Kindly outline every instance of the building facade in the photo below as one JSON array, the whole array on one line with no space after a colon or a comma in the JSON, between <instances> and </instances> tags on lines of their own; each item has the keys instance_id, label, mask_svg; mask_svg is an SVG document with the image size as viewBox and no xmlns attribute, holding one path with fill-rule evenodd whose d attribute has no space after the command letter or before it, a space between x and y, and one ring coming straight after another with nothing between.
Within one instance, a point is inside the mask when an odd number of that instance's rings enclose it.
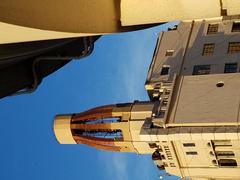
<instances>
[{"instance_id":1,"label":"building facade","mask_svg":"<svg viewBox=\"0 0 240 180\"><path fill-rule=\"evenodd\" d=\"M159 37L151 65L149 71L145 86L151 100L155 102L160 102L158 114L152 123L161 128L156 133L148 130L140 135L152 139L154 136L160 142L164 157L162 161L167 172L177 175L183 178L188 176L192 179L239 179L240 174L239 163L240 152L239 151L239 111L240 95L237 89L240 85L239 77L240 37L239 21L238 17L229 17L221 19L217 19L182 22L176 27L167 32L162 32ZM174 155L175 162L169 161L168 152Z\"/></svg>"},{"instance_id":2,"label":"building facade","mask_svg":"<svg viewBox=\"0 0 240 180\"><path fill-rule=\"evenodd\" d=\"M219 74L233 72L239 72L239 63L238 63L240 40L239 31L240 33L240 22L238 17L228 17L224 18L218 18L210 20L189 21L181 22L178 26L167 32L162 32L159 37L154 56L148 75L146 86L148 91L150 86L155 82L164 81L172 81L175 75L180 76L211 74Z\"/></svg>"},{"instance_id":3,"label":"building facade","mask_svg":"<svg viewBox=\"0 0 240 180\"><path fill-rule=\"evenodd\" d=\"M240 83L240 20L235 16L223 18L218 18L206 20L184 21L174 28L160 34L149 70L145 86L150 98L149 102L137 102L99 107L79 114L63 115L56 116L54 124L55 135L60 144L86 144L99 149L123 152L133 152L141 154L152 154L152 158L159 169L180 177L184 179L203 180L240 179L240 95L239 91Z\"/></svg>"},{"instance_id":4,"label":"building facade","mask_svg":"<svg viewBox=\"0 0 240 180\"><path fill-rule=\"evenodd\" d=\"M99 35L139 29L144 27L139 25L154 24L163 23L175 20L184 20L210 18L225 16L240 15L240 2L236 0L194 0L196 1L188 0L150 0L100 0L71 0L67 1L63 0L54 0L50 1L46 0L39 1L31 0L2 0L0 8L0 34L3 34L0 38L0 44L22 42L53 39L68 38Z\"/></svg>"}]
</instances>

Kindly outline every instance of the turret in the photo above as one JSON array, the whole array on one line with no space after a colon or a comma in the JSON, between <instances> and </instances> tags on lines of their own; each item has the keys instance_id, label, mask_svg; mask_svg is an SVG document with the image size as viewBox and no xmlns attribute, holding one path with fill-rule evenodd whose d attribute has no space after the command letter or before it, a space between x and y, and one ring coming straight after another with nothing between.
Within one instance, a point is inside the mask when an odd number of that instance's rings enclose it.
<instances>
[{"instance_id":1,"label":"turret","mask_svg":"<svg viewBox=\"0 0 240 180\"><path fill-rule=\"evenodd\" d=\"M57 139L59 143L64 144L83 144L87 145L103 150L122 152L150 153L154 150L149 149L148 143L141 140L139 136L141 130L144 123L145 119L151 118L154 104L150 102L133 102L135 103L130 103L111 105L103 106L92 109L81 113L65 115L56 115L54 123L54 131Z\"/></svg>"}]
</instances>

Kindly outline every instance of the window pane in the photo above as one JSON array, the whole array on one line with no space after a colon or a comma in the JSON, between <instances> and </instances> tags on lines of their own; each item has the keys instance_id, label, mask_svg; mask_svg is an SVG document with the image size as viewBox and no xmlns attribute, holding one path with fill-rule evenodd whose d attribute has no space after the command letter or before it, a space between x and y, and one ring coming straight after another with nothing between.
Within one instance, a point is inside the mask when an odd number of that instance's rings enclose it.
<instances>
[{"instance_id":1,"label":"window pane","mask_svg":"<svg viewBox=\"0 0 240 180\"><path fill-rule=\"evenodd\" d=\"M160 75L168 75L169 73L169 71L170 67L162 67L162 69Z\"/></svg>"},{"instance_id":2,"label":"window pane","mask_svg":"<svg viewBox=\"0 0 240 180\"><path fill-rule=\"evenodd\" d=\"M230 42L229 45L228 49L228 53L232 54L233 53L240 53L240 42Z\"/></svg>"},{"instance_id":3,"label":"window pane","mask_svg":"<svg viewBox=\"0 0 240 180\"><path fill-rule=\"evenodd\" d=\"M199 154L195 151L190 151L185 153L187 154L185 155L197 155Z\"/></svg>"},{"instance_id":4,"label":"window pane","mask_svg":"<svg viewBox=\"0 0 240 180\"><path fill-rule=\"evenodd\" d=\"M195 65L193 71L193 75L199 75L210 74L210 65Z\"/></svg>"},{"instance_id":5,"label":"window pane","mask_svg":"<svg viewBox=\"0 0 240 180\"><path fill-rule=\"evenodd\" d=\"M158 147L156 143L149 143L149 147L152 148L157 148Z\"/></svg>"},{"instance_id":6,"label":"window pane","mask_svg":"<svg viewBox=\"0 0 240 180\"><path fill-rule=\"evenodd\" d=\"M227 9L221 9L221 16L227 16Z\"/></svg>"},{"instance_id":7,"label":"window pane","mask_svg":"<svg viewBox=\"0 0 240 180\"><path fill-rule=\"evenodd\" d=\"M219 24L209 24L207 34L216 34L218 32L218 28Z\"/></svg>"},{"instance_id":8,"label":"window pane","mask_svg":"<svg viewBox=\"0 0 240 180\"><path fill-rule=\"evenodd\" d=\"M195 147L195 143L183 143L183 146L186 147Z\"/></svg>"},{"instance_id":9,"label":"window pane","mask_svg":"<svg viewBox=\"0 0 240 180\"><path fill-rule=\"evenodd\" d=\"M238 64L236 63L227 63L229 64L225 64L224 74L225 73L236 73L237 72L237 68Z\"/></svg>"},{"instance_id":10,"label":"window pane","mask_svg":"<svg viewBox=\"0 0 240 180\"><path fill-rule=\"evenodd\" d=\"M165 54L165 56L172 56L174 52L174 50L167 50Z\"/></svg>"},{"instance_id":11,"label":"window pane","mask_svg":"<svg viewBox=\"0 0 240 180\"><path fill-rule=\"evenodd\" d=\"M217 151L216 154L218 157L223 157L221 156L230 157L234 157L235 155L233 151Z\"/></svg>"},{"instance_id":12,"label":"window pane","mask_svg":"<svg viewBox=\"0 0 240 180\"><path fill-rule=\"evenodd\" d=\"M220 166L237 166L237 163L235 159L220 159L218 162Z\"/></svg>"},{"instance_id":13,"label":"window pane","mask_svg":"<svg viewBox=\"0 0 240 180\"><path fill-rule=\"evenodd\" d=\"M213 55L214 51L215 44L204 44L203 52L202 55L204 56L208 56Z\"/></svg>"},{"instance_id":14,"label":"window pane","mask_svg":"<svg viewBox=\"0 0 240 180\"><path fill-rule=\"evenodd\" d=\"M240 22L233 22L232 28L232 32L240 32Z\"/></svg>"},{"instance_id":15,"label":"window pane","mask_svg":"<svg viewBox=\"0 0 240 180\"><path fill-rule=\"evenodd\" d=\"M152 160L161 160L161 154L156 150L152 155Z\"/></svg>"}]
</instances>

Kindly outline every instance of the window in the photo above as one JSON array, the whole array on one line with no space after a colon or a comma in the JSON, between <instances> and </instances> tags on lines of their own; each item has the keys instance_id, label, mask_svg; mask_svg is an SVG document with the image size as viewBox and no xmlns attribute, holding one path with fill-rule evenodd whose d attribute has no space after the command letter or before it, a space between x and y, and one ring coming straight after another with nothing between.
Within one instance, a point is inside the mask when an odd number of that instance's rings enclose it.
<instances>
[{"instance_id":1,"label":"window","mask_svg":"<svg viewBox=\"0 0 240 180\"><path fill-rule=\"evenodd\" d=\"M177 30L178 26L179 25L174 25L176 26L170 27L169 26L168 31L172 31Z\"/></svg>"},{"instance_id":2,"label":"window","mask_svg":"<svg viewBox=\"0 0 240 180\"><path fill-rule=\"evenodd\" d=\"M202 55L204 56L208 56L213 55L214 51L215 44L211 43L212 44L204 44L203 51Z\"/></svg>"},{"instance_id":3,"label":"window","mask_svg":"<svg viewBox=\"0 0 240 180\"><path fill-rule=\"evenodd\" d=\"M165 56L172 56L174 52L174 50L167 50L165 54Z\"/></svg>"},{"instance_id":4,"label":"window","mask_svg":"<svg viewBox=\"0 0 240 180\"><path fill-rule=\"evenodd\" d=\"M227 13L227 9L221 9L221 16L227 16L228 14Z\"/></svg>"},{"instance_id":5,"label":"window","mask_svg":"<svg viewBox=\"0 0 240 180\"><path fill-rule=\"evenodd\" d=\"M196 75L201 75L210 74L210 65L195 65L193 71L193 73L191 74Z\"/></svg>"},{"instance_id":6,"label":"window","mask_svg":"<svg viewBox=\"0 0 240 180\"><path fill-rule=\"evenodd\" d=\"M169 150L169 146L164 146L165 151L166 150Z\"/></svg>"},{"instance_id":7,"label":"window","mask_svg":"<svg viewBox=\"0 0 240 180\"><path fill-rule=\"evenodd\" d=\"M208 27L207 34L216 34L218 31L219 24L209 24Z\"/></svg>"},{"instance_id":8,"label":"window","mask_svg":"<svg viewBox=\"0 0 240 180\"><path fill-rule=\"evenodd\" d=\"M157 168L160 170L165 170L165 169L164 165L157 165Z\"/></svg>"},{"instance_id":9,"label":"window","mask_svg":"<svg viewBox=\"0 0 240 180\"><path fill-rule=\"evenodd\" d=\"M170 163L171 168L172 167L176 167L174 163Z\"/></svg>"},{"instance_id":10,"label":"window","mask_svg":"<svg viewBox=\"0 0 240 180\"><path fill-rule=\"evenodd\" d=\"M235 159L220 159L218 162L219 165L222 166L237 166L237 163Z\"/></svg>"},{"instance_id":11,"label":"window","mask_svg":"<svg viewBox=\"0 0 240 180\"><path fill-rule=\"evenodd\" d=\"M149 147L152 148L157 148L158 147L156 143L149 143Z\"/></svg>"},{"instance_id":12,"label":"window","mask_svg":"<svg viewBox=\"0 0 240 180\"><path fill-rule=\"evenodd\" d=\"M168 164L165 162L163 162L164 167L168 167Z\"/></svg>"},{"instance_id":13,"label":"window","mask_svg":"<svg viewBox=\"0 0 240 180\"><path fill-rule=\"evenodd\" d=\"M161 71L160 75L168 75L169 73L170 67L168 66L163 66Z\"/></svg>"},{"instance_id":14,"label":"window","mask_svg":"<svg viewBox=\"0 0 240 180\"><path fill-rule=\"evenodd\" d=\"M224 157L222 156L227 157L229 158L230 157L234 157L235 155L233 151L218 151L217 153L216 151L216 155L219 157Z\"/></svg>"},{"instance_id":15,"label":"window","mask_svg":"<svg viewBox=\"0 0 240 180\"><path fill-rule=\"evenodd\" d=\"M195 151L190 151L185 153L187 154L185 155L197 155L199 154Z\"/></svg>"},{"instance_id":16,"label":"window","mask_svg":"<svg viewBox=\"0 0 240 180\"><path fill-rule=\"evenodd\" d=\"M183 143L183 146L186 147L195 147L195 143Z\"/></svg>"},{"instance_id":17,"label":"window","mask_svg":"<svg viewBox=\"0 0 240 180\"><path fill-rule=\"evenodd\" d=\"M238 64L236 63L229 63L225 64L225 66L224 73L236 73L237 72Z\"/></svg>"},{"instance_id":18,"label":"window","mask_svg":"<svg viewBox=\"0 0 240 180\"><path fill-rule=\"evenodd\" d=\"M232 32L240 32L240 22L233 22L232 28Z\"/></svg>"},{"instance_id":19,"label":"window","mask_svg":"<svg viewBox=\"0 0 240 180\"><path fill-rule=\"evenodd\" d=\"M152 155L152 160L155 160L153 161L157 160L161 160L161 154L156 150Z\"/></svg>"},{"instance_id":20,"label":"window","mask_svg":"<svg viewBox=\"0 0 240 180\"><path fill-rule=\"evenodd\" d=\"M161 157L164 161L166 159L164 155L161 155Z\"/></svg>"},{"instance_id":21,"label":"window","mask_svg":"<svg viewBox=\"0 0 240 180\"><path fill-rule=\"evenodd\" d=\"M219 146L232 146L231 140L216 140L212 141L214 147Z\"/></svg>"},{"instance_id":22,"label":"window","mask_svg":"<svg viewBox=\"0 0 240 180\"><path fill-rule=\"evenodd\" d=\"M231 42L229 43L228 52L229 54L238 53L240 53L240 42Z\"/></svg>"}]
</instances>

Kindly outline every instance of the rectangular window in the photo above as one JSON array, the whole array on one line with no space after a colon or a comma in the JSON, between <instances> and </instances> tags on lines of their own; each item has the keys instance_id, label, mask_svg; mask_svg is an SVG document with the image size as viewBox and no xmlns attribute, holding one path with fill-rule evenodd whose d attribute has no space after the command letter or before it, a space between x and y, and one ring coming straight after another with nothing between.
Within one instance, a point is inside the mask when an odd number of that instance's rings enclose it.
<instances>
[{"instance_id":1,"label":"rectangular window","mask_svg":"<svg viewBox=\"0 0 240 180\"><path fill-rule=\"evenodd\" d=\"M174 50L167 50L165 54L165 56L172 56L174 52Z\"/></svg>"},{"instance_id":2,"label":"rectangular window","mask_svg":"<svg viewBox=\"0 0 240 180\"><path fill-rule=\"evenodd\" d=\"M210 70L211 66L209 65L195 65L193 71L194 72L191 74L195 75L201 75L210 74Z\"/></svg>"},{"instance_id":3,"label":"rectangular window","mask_svg":"<svg viewBox=\"0 0 240 180\"><path fill-rule=\"evenodd\" d=\"M221 16L227 16L228 14L227 13L227 9L221 9Z\"/></svg>"},{"instance_id":4,"label":"rectangular window","mask_svg":"<svg viewBox=\"0 0 240 180\"><path fill-rule=\"evenodd\" d=\"M195 143L183 143L183 146L186 147L195 147Z\"/></svg>"},{"instance_id":5,"label":"rectangular window","mask_svg":"<svg viewBox=\"0 0 240 180\"><path fill-rule=\"evenodd\" d=\"M161 157L164 161L166 159L164 155L161 155Z\"/></svg>"},{"instance_id":6,"label":"rectangular window","mask_svg":"<svg viewBox=\"0 0 240 180\"><path fill-rule=\"evenodd\" d=\"M212 141L214 147L219 146L232 146L231 140L216 140Z\"/></svg>"},{"instance_id":7,"label":"rectangular window","mask_svg":"<svg viewBox=\"0 0 240 180\"><path fill-rule=\"evenodd\" d=\"M236 73L237 72L238 64L236 63L229 63L225 64L225 66L224 73Z\"/></svg>"},{"instance_id":8,"label":"rectangular window","mask_svg":"<svg viewBox=\"0 0 240 180\"><path fill-rule=\"evenodd\" d=\"M168 75L169 74L170 66L163 66L161 71L160 75Z\"/></svg>"},{"instance_id":9,"label":"rectangular window","mask_svg":"<svg viewBox=\"0 0 240 180\"><path fill-rule=\"evenodd\" d=\"M232 28L232 32L240 32L240 22L233 22Z\"/></svg>"},{"instance_id":10,"label":"rectangular window","mask_svg":"<svg viewBox=\"0 0 240 180\"><path fill-rule=\"evenodd\" d=\"M168 164L165 162L163 162L164 167L168 167Z\"/></svg>"},{"instance_id":11,"label":"rectangular window","mask_svg":"<svg viewBox=\"0 0 240 180\"><path fill-rule=\"evenodd\" d=\"M157 160L161 160L161 154L156 150L152 155L152 160L155 160L153 161Z\"/></svg>"},{"instance_id":12,"label":"rectangular window","mask_svg":"<svg viewBox=\"0 0 240 180\"><path fill-rule=\"evenodd\" d=\"M217 151L216 154L218 157L224 157L222 156L230 158L235 157L235 155L233 151Z\"/></svg>"},{"instance_id":13,"label":"rectangular window","mask_svg":"<svg viewBox=\"0 0 240 180\"><path fill-rule=\"evenodd\" d=\"M207 34L216 34L218 31L219 24L209 24L208 27Z\"/></svg>"},{"instance_id":14,"label":"rectangular window","mask_svg":"<svg viewBox=\"0 0 240 180\"><path fill-rule=\"evenodd\" d=\"M149 147L152 148L157 148L158 147L156 143L149 143Z\"/></svg>"},{"instance_id":15,"label":"rectangular window","mask_svg":"<svg viewBox=\"0 0 240 180\"><path fill-rule=\"evenodd\" d=\"M197 155L199 154L195 151L190 151L185 153L187 154L185 155Z\"/></svg>"},{"instance_id":16,"label":"rectangular window","mask_svg":"<svg viewBox=\"0 0 240 180\"><path fill-rule=\"evenodd\" d=\"M230 42L228 48L228 53L231 54L236 53L240 53L240 42Z\"/></svg>"},{"instance_id":17,"label":"rectangular window","mask_svg":"<svg viewBox=\"0 0 240 180\"><path fill-rule=\"evenodd\" d=\"M170 163L171 168L172 167L176 167L174 163Z\"/></svg>"},{"instance_id":18,"label":"rectangular window","mask_svg":"<svg viewBox=\"0 0 240 180\"><path fill-rule=\"evenodd\" d=\"M213 55L215 46L216 45L212 43L210 44L204 44L202 55L205 56L209 56Z\"/></svg>"},{"instance_id":19,"label":"rectangular window","mask_svg":"<svg viewBox=\"0 0 240 180\"><path fill-rule=\"evenodd\" d=\"M228 166L232 167L233 166L237 166L237 163L235 159L220 159L218 162L219 165L222 166Z\"/></svg>"},{"instance_id":20,"label":"rectangular window","mask_svg":"<svg viewBox=\"0 0 240 180\"><path fill-rule=\"evenodd\" d=\"M164 146L165 151L166 150L169 150L169 146Z\"/></svg>"}]
</instances>

